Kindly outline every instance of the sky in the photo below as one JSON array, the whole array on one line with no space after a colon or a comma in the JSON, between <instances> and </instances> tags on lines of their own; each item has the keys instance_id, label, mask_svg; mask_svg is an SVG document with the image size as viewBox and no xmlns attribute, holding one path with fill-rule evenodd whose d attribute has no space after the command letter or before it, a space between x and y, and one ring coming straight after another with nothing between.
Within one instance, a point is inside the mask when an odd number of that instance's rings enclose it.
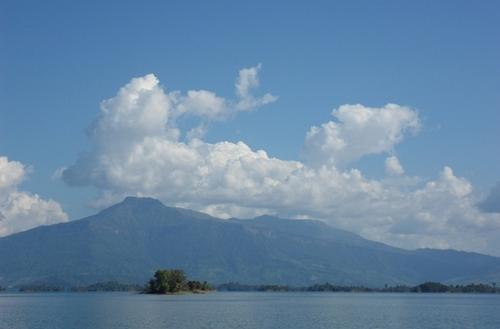
<instances>
[{"instance_id":1,"label":"sky","mask_svg":"<svg viewBox=\"0 0 500 329\"><path fill-rule=\"evenodd\" d=\"M0 5L0 237L42 225L77 219L94 213L130 195L156 197L168 205L183 206L223 217L250 217L266 213L292 218L316 218L375 240L406 248L452 248L500 255L500 131L500 6L497 1L293 1L210 1L4 1Z\"/></svg>"}]
</instances>

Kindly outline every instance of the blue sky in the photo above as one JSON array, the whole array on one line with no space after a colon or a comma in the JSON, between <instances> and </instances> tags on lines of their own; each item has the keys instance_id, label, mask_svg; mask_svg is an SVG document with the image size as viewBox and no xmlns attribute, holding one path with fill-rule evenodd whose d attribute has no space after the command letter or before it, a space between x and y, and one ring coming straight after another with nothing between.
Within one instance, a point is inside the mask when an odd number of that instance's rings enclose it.
<instances>
[{"instance_id":1,"label":"blue sky","mask_svg":"<svg viewBox=\"0 0 500 329\"><path fill-rule=\"evenodd\" d=\"M302 160L304 137L310 127L320 125L332 119L331 111L345 104L357 104L377 108L393 103L409 107L418 113L421 125L417 133L408 134L393 150L404 167L405 174L425 181L434 179L445 165L452 167L455 175L467 179L477 195L486 194L499 180L500 66L500 6L496 1L389 1L247 2L221 1L214 2L170 1L92 1L78 2L56 1L2 1L0 11L0 154L30 167L27 177L19 188L58 202L71 219L94 213L89 205L104 189L96 184L74 187L53 176L56 169L73 165L81 153L94 148L85 131L98 115L100 102L113 97L131 78L153 73L167 91L174 90L207 89L226 99L234 98L234 86L239 70L262 64L258 94L269 92L279 97L277 101L252 111L245 111L228 119L211 122L204 139L207 143L244 141L253 150L264 149L269 156L285 160ZM384 162L387 152L365 155L353 164L369 179L381 179L384 175Z\"/></svg>"}]
</instances>

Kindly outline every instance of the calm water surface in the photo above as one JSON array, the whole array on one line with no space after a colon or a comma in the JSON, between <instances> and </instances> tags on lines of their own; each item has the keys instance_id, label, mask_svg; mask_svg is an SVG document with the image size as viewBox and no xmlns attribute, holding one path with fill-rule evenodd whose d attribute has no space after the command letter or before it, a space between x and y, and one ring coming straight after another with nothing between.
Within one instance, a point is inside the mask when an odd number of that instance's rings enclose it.
<instances>
[{"instance_id":1,"label":"calm water surface","mask_svg":"<svg viewBox=\"0 0 500 329\"><path fill-rule=\"evenodd\" d=\"M306 293L214 293L203 295L157 296L122 293L61 293L39 294L0 294L0 329L119 329L133 328L147 329L160 328L193 329L199 328L282 329L341 328L345 329L370 328L390 329L395 328L443 328L500 329L500 295L464 295L380 294Z\"/></svg>"}]
</instances>

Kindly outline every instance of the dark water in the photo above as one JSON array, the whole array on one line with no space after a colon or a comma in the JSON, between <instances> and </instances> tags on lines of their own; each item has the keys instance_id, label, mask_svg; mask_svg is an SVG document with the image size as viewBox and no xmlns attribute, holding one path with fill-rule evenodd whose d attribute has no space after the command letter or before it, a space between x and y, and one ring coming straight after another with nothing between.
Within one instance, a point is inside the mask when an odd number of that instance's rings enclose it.
<instances>
[{"instance_id":1,"label":"dark water","mask_svg":"<svg viewBox=\"0 0 500 329\"><path fill-rule=\"evenodd\" d=\"M345 329L372 328L390 329L395 328L449 328L500 329L500 295L490 295L356 294L330 293L213 293L205 295L163 296L140 295L121 293L53 293L49 294L0 294L0 329L115 329L138 328L142 329L161 328L190 329L199 328L284 329L341 328Z\"/></svg>"}]
</instances>

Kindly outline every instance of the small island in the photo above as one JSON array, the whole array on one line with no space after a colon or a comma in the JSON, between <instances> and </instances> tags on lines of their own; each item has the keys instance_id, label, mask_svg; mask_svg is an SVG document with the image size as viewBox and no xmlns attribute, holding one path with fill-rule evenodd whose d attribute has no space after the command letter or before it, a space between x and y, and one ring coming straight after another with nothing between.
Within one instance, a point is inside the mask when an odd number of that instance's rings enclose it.
<instances>
[{"instance_id":1,"label":"small island","mask_svg":"<svg viewBox=\"0 0 500 329\"><path fill-rule=\"evenodd\" d=\"M193 293L205 293L213 290L213 287L205 281L204 282L188 280L184 272L178 269L162 269L156 271L153 278L149 282L145 291L145 293L154 294L170 294Z\"/></svg>"}]
</instances>

